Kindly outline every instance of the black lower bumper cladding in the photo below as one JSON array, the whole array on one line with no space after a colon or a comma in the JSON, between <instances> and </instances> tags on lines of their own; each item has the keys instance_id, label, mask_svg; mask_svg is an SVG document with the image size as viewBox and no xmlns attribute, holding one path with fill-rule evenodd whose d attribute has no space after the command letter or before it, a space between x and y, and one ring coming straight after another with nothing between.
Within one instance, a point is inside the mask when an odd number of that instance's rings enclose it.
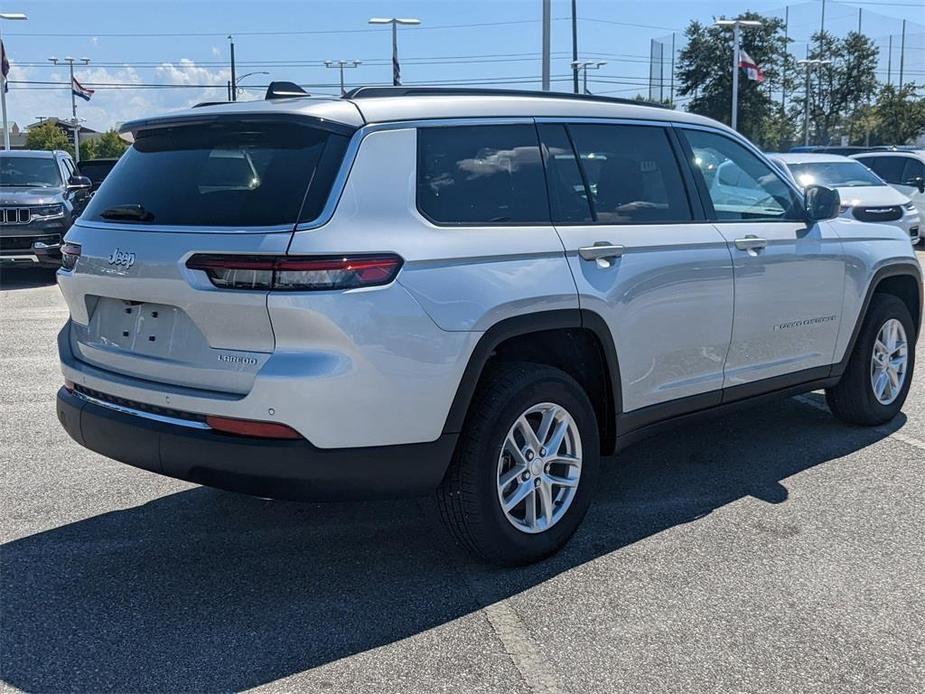
<instances>
[{"instance_id":1,"label":"black lower bumper cladding","mask_svg":"<svg viewBox=\"0 0 925 694\"><path fill-rule=\"evenodd\" d=\"M444 434L434 442L363 448L321 449L304 440L284 440L247 437L167 423L123 412L97 404L63 387L57 394L57 410L59 421L71 437L86 448L126 464L175 478L209 486L265 497L296 500L331 500L387 498L425 495L434 490L443 478L454 450L457 434Z\"/></svg>"}]
</instances>

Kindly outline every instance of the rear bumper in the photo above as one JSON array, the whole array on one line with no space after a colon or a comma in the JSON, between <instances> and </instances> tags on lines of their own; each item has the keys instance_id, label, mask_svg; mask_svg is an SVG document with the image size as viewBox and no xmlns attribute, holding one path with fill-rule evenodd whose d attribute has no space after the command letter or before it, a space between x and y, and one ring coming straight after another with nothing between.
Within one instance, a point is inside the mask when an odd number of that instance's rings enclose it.
<instances>
[{"instance_id":1,"label":"rear bumper","mask_svg":"<svg viewBox=\"0 0 925 694\"><path fill-rule=\"evenodd\" d=\"M73 439L88 449L127 464L171 477L209 486L265 497L296 500L328 500L389 498L425 495L434 490L443 478L455 446L457 434L445 434L434 442L391 446L337 449L319 449L306 440L259 439L219 433L209 429L195 429L121 412L92 402L62 387L57 394L58 420Z\"/></svg>"}]
</instances>

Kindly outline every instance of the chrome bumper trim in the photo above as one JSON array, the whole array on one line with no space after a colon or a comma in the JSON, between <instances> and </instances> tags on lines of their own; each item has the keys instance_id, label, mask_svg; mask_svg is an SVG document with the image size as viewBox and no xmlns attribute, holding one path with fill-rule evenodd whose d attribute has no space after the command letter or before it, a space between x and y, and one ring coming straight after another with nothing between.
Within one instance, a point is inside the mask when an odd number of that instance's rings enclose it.
<instances>
[{"instance_id":1,"label":"chrome bumper trim","mask_svg":"<svg viewBox=\"0 0 925 694\"><path fill-rule=\"evenodd\" d=\"M78 398L90 403L100 406L125 414L141 417L150 420L193 429L206 430L211 430L211 427L204 423L161 415L147 412L101 400L74 390L71 393Z\"/></svg>"}]
</instances>

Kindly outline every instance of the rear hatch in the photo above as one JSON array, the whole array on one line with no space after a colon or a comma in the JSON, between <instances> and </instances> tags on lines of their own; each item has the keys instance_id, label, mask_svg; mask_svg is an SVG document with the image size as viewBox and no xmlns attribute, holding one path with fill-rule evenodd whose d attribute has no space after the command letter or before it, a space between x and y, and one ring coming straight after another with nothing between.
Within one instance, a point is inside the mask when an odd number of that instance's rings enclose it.
<instances>
[{"instance_id":1,"label":"rear hatch","mask_svg":"<svg viewBox=\"0 0 925 694\"><path fill-rule=\"evenodd\" d=\"M251 289L229 291L215 286L204 271L187 268L188 259L197 254L285 255L296 223L317 219L325 205L349 138L349 129L306 117L234 116L157 124L135 133L135 143L105 181L66 240L81 247L73 270L62 270L58 280L72 314L70 343L76 359L127 376L185 387L240 394L250 391L256 373L274 350L274 337L267 309L267 292L257 280ZM248 283L248 269L235 270L238 286Z\"/></svg>"}]
</instances>

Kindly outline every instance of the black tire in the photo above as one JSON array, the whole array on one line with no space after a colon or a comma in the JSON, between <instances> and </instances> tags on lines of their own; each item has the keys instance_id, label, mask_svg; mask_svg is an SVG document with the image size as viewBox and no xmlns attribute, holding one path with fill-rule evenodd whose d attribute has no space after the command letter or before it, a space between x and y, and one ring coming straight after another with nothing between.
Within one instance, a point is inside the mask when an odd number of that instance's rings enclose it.
<instances>
[{"instance_id":1,"label":"black tire","mask_svg":"<svg viewBox=\"0 0 925 694\"><path fill-rule=\"evenodd\" d=\"M908 393L913 374L915 358L915 327L908 308L898 297L886 294L875 294L872 299L846 369L838 384L826 390L826 399L831 412L840 419L848 423L865 426L875 426L888 422L900 412ZM899 320L906 332L908 357L905 379L897 397L890 404L884 405L876 398L871 381L871 361L875 342L882 327L891 319Z\"/></svg>"},{"instance_id":2,"label":"black tire","mask_svg":"<svg viewBox=\"0 0 925 694\"><path fill-rule=\"evenodd\" d=\"M489 562L506 566L523 565L537 561L555 552L565 544L580 524L590 504L595 489L600 461L599 432L593 407L583 388L565 372L548 366L526 363L508 363L494 368L483 379L471 403L464 428L447 475L437 492L437 503L442 519L455 538L472 553ZM531 407L546 402L564 407L572 417L581 439L582 459L577 488L570 504L556 523L542 532L530 534L517 529L503 511L498 494L498 462L507 434L518 418Z\"/></svg>"}]
</instances>

